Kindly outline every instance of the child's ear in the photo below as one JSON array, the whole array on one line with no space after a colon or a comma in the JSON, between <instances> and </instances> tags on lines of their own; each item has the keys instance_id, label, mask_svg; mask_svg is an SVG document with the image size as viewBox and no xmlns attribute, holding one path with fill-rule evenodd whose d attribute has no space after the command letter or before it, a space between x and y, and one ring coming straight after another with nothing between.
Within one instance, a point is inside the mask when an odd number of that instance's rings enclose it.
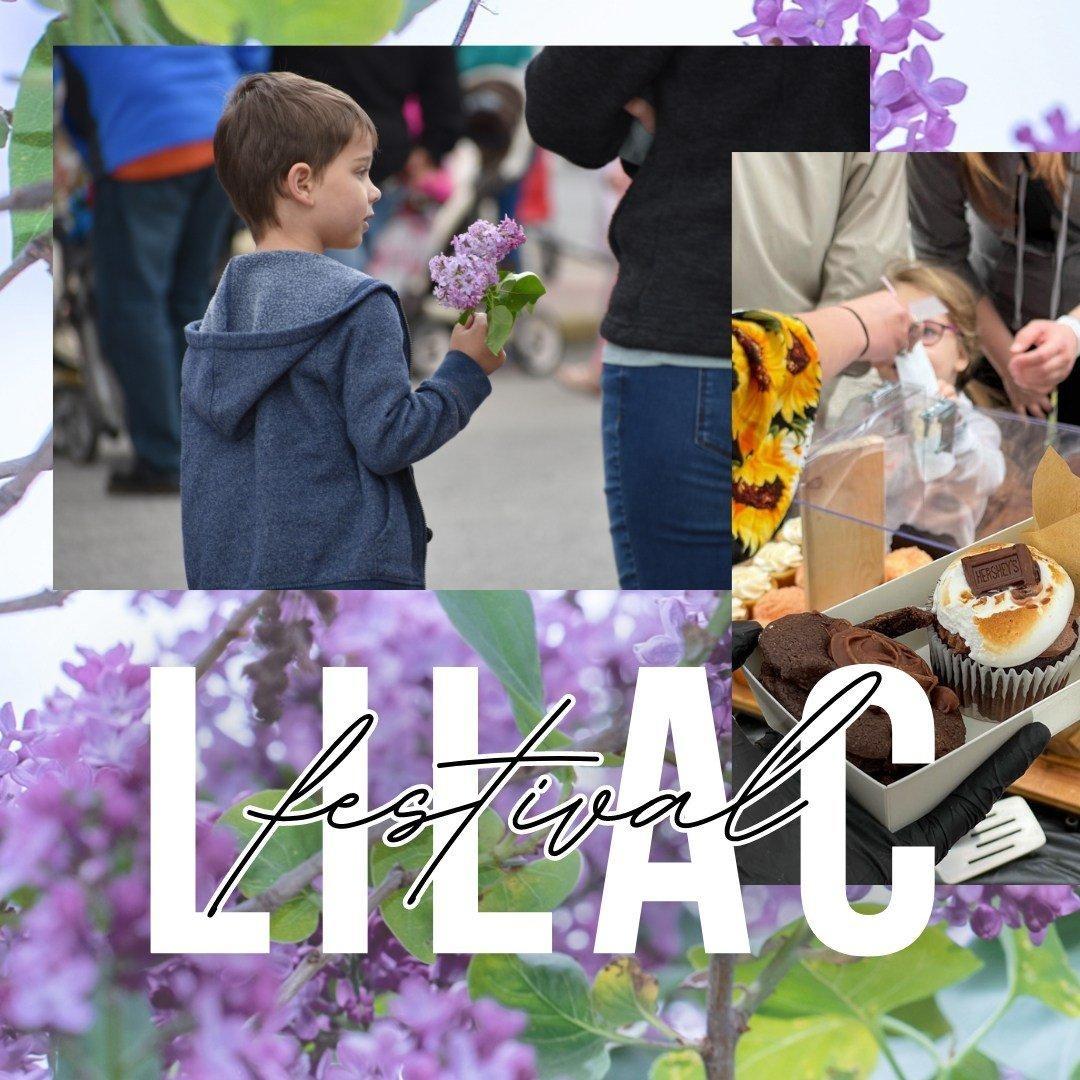
<instances>
[{"instance_id":1,"label":"child's ear","mask_svg":"<svg viewBox=\"0 0 1080 1080\"><path fill-rule=\"evenodd\" d=\"M291 167L285 179L285 188L289 197L302 204L308 206L313 205L313 171L307 163L298 162Z\"/></svg>"}]
</instances>

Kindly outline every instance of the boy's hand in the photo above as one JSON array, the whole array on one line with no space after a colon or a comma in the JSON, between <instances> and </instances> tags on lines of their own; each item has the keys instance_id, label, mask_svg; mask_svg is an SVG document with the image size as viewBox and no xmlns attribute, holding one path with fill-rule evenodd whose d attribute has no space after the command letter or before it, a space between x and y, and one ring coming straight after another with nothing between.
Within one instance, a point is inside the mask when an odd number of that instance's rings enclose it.
<instances>
[{"instance_id":1,"label":"boy's hand","mask_svg":"<svg viewBox=\"0 0 1080 1080\"><path fill-rule=\"evenodd\" d=\"M450 344L452 349L463 352L476 362L488 376L505 363L506 358L505 349L496 356L488 349L485 342L488 327L487 316L482 313L473 313L465 325L456 324L452 331Z\"/></svg>"}]
</instances>

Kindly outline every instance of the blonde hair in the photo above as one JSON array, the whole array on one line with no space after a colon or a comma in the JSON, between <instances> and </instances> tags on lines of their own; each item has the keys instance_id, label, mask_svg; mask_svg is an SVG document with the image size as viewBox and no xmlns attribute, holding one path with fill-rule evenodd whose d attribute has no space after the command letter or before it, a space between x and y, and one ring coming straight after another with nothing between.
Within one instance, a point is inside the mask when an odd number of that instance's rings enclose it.
<instances>
[{"instance_id":1,"label":"blonde hair","mask_svg":"<svg viewBox=\"0 0 1080 1080\"><path fill-rule=\"evenodd\" d=\"M274 202L293 164L306 161L317 178L359 130L370 138L374 150L377 144L376 128L366 112L348 95L328 85L287 72L264 72L243 77L231 91L213 137L217 174L236 211L247 223L257 241L268 227L278 225Z\"/></svg>"},{"instance_id":2,"label":"blonde hair","mask_svg":"<svg viewBox=\"0 0 1080 1080\"><path fill-rule=\"evenodd\" d=\"M1009 227L1015 225L1015 208L1012 201L1013 188L995 165L1003 155L978 152L959 153L961 178L966 194L978 214L999 227ZM1045 184L1055 204L1060 206L1065 188L1069 180L1069 172L1065 153L1037 152L1028 155L1031 165L1031 177Z\"/></svg>"},{"instance_id":3,"label":"blonde hair","mask_svg":"<svg viewBox=\"0 0 1080 1080\"><path fill-rule=\"evenodd\" d=\"M958 342L970 368L980 355L976 325L977 317L976 312L977 296L964 279L946 267L915 261L890 264L886 272L887 278L895 284L906 284L937 296L948 307L950 319L957 329Z\"/></svg>"}]
</instances>

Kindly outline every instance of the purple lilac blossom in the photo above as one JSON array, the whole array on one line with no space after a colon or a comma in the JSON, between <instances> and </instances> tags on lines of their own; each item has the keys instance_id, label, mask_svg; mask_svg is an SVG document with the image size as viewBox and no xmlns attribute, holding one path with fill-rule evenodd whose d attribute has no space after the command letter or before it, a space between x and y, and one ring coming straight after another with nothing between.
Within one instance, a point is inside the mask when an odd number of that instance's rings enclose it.
<instances>
[{"instance_id":1,"label":"purple lilac blossom","mask_svg":"<svg viewBox=\"0 0 1080 1080\"><path fill-rule=\"evenodd\" d=\"M499 225L482 219L475 222L464 232L454 236L451 242L454 253L450 255L440 254L430 259L429 266L437 302L454 310L466 311L476 308L482 303L489 288L499 285L498 264L525 242L525 235L518 223L505 215Z\"/></svg>"},{"instance_id":2,"label":"purple lilac blossom","mask_svg":"<svg viewBox=\"0 0 1080 1080\"><path fill-rule=\"evenodd\" d=\"M863 0L792 0L797 8L782 11L777 20L777 27L787 36L803 38L820 45L839 45L843 39L844 21L857 13L863 5Z\"/></svg>"},{"instance_id":3,"label":"purple lilac blossom","mask_svg":"<svg viewBox=\"0 0 1080 1080\"><path fill-rule=\"evenodd\" d=\"M1059 106L1047 112L1044 117L1049 133L1048 138L1037 134L1031 124L1023 124L1017 127L1014 134L1018 142L1035 151L1052 151L1075 152L1080 151L1080 124L1071 127L1065 108Z\"/></svg>"}]
</instances>

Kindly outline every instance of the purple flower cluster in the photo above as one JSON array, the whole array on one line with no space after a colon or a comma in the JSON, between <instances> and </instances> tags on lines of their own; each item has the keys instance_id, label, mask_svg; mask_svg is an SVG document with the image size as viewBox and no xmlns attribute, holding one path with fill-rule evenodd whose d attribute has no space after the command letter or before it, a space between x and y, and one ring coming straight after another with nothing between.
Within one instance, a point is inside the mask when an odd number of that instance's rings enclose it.
<instances>
[{"instance_id":1,"label":"purple flower cluster","mask_svg":"<svg viewBox=\"0 0 1080 1080\"><path fill-rule=\"evenodd\" d=\"M1071 127L1066 110L1062 107L1057 107L1047 112L1044 117L1049 133L1046 137L1040 136L1029 123L1017 127L1014 134L1019 143L1035 151L1054 151L1073 152L1080 151L1080 124Z\"/></svg>"},{"instance_id":2,"label":"purple flower cluster","mask_svg":"<svg viewBox=\"0 0 1080 1080\"><path fill-rule=\"evenodd\" d=\"M913 34L934 42L943 34L923 17L929 13L930 0L898 0L896 10L884 17L869 0L791 0L793 6L785 8L785 0L755 0L754 21L734 31L739 37L757 37L762 44L815 45L861 44L871 51L871 142L874 149L943 150L954 140L955 125L948 108L962 100L967 90L966 84L951 78L933 78L933 66L928 50L921 44L912 45ZM884 59L891 56L899 57L896 67L882 70ZM854 33L845 43L845 32L849 29Z\"/></svg>"},{"instance_id":3,"label":"purple flower cluster","mask_svg":"<svg viewBox=\"0 0 1080 1080\"><path fill-rule=\"evenodd\" d=\"M1054 920L1080 910L1080 897L1072 885L1016 885L994 886L960 885L938 888L936 898L935 917L955 927L968 925L977 936L984 939L996 938L1005 926L1016 929L1026 927L1033 943L1040 944Z\"/></svg>"},{"instance_id":4,"label":"purple flower cluster","mask_svg":"<svg viewBox=\"0 0 1080 1080\"><path fill-rule=\"evenodd\" d=\"M525 242L525 235L518 223L505 215L498 225L481 219L475 222L463 233L455 235L452 240L453 254L440 254L430 259L429 268L434 286L435 297L442 306L461 311L470 311L482 303L488 290L499 283L498 265L511 253Z\"/></svg>"},{"instance_id":5,"label":"purple flower cluster","mask_svg":"<svg viewBox=\"0 0 1080 1080\"><path fill-rule=\"evenodd\" d=\"M700 601L694 593L686 597L667 596L658 601L662 631L634 647L634 654L644 666L672 666L680 664L689 651L696 648L717 600L714 595L706 593ZM717 734L723 737L730 733L732 716L731 701L731 636L729 628L714 644L704 665L709 683ZM698 603L708 606L708 611L698 609Z\"/></svg>"},{"instance_id":6,"label":"purple flower cluster","mask_svg":"<svg viewBox=\"0 0 1080 1080\"><path fill-rule=\"evenodd\" d=\"M442 1077L475 1080L530 1080L537 1075L533 1048L514 1041L527 1024L525 1014L509 1011L489 1000L472 1002L463 983L444 991L431 986L424 978L410 977L401 982L396 995L389 1003L387 1017L376 1020L366 1032L345 1034L321 1059L315 1075L321 1080L350 1080L357 1076L394 1080L437 1080Z\"/></svg>"}]
</instances>

